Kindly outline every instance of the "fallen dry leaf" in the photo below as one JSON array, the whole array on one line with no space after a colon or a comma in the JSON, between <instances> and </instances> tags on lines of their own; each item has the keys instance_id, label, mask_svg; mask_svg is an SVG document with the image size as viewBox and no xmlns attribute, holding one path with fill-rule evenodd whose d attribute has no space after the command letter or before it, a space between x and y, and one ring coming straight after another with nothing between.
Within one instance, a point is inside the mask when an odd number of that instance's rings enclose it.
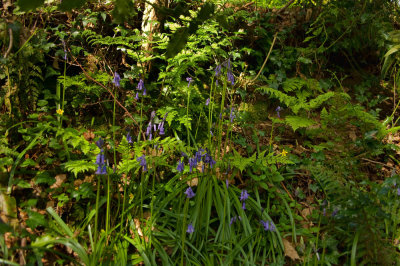
<instances>
[{"instance_id":1,"label":"fallen dry leaf","mask_svg":"<svg viewBox=\"0 0 400 266\"><path fill-rule=\"evenodd\" d=\"M287 256L293 260L300 260L300 258L292 243L285 239L283 239L284 248L285 256Z\"/></svg>"},{"instance_id":2,"label":"fallen dry leaf","mask_svg":"<svg viewBox=\"0 0 400 266\"><path fill-rule=\"evenodd\" d=\"M65 174L59 174L55 176L56 182L52 185L50 187L51 189L58 188L59 188L66 179L67 175Z\"/></svg>"}]
</instances>

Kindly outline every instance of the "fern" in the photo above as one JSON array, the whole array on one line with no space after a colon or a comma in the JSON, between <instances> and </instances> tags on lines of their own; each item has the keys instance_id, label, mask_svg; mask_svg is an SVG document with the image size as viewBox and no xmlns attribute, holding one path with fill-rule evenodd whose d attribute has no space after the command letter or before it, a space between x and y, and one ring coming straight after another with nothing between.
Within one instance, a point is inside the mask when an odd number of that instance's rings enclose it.
<instances>
[{"instance_id":1,"label":"fern","mask_svg":"<svg viewBox=\"0 0 400 266\"><path fill-rule=\"evenodd\" d=\"M78 160L74 161L70 161L63 164L67 171L72 172L76 178L78 174L81 173L89 171L95 171L97 167L95 163L86 161L84 160Z\"/></svg>"},{"instance_id":2,"label":"fern","mask_svg":"<svg viewBox=\"0 0 400 266\"><path fill-rule=\"evenodd\" d=\"M315 121L304 117L296 116L286 116L285 119L285 123L290 126L292 127L293 131L295 131L300 128L305 128L315 124Z\"/></svg>"},{"instance_id":3,"label":"fern","mask_svg":"<svg viewBox=\"0 0 400 266\"><path fill-rule=\"evenodd\" d=\"M232 162L231 160L231 165L237 168L242 172L245 168L253 163L256 159L257 153L254 153L251 157L247 158L243 157L234 149L233 148L234 156Z\"/></svg>"}]
</instances>

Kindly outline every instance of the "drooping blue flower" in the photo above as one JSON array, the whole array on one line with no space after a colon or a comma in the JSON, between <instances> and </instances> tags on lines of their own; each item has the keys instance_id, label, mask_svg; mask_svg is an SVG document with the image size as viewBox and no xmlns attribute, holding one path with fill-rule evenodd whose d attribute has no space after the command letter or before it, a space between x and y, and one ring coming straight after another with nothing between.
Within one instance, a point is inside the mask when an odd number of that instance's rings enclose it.
<instances>
[{"instance_id":1,"label":"drooping blue flower","mask_svg":"<svg viewBox=\"0 0 400 266\"><path fill-rule=\"evenodd\" d=\"M159 135L164 135L165 134L164 123L165 122L161 122L159 125L158 131L159 129Z\"/></svg>"},{"instance_id":2,"label":"drooping blue flower","mask_svg":"<svg viewBox=\"0 0 400 266\"><path fill-rule=\"evenodd\" d=\"M280 118L280 112L282 109L279 105L275 110L277 114L278 118Z\"/></svg>"},{"instance_id":3,"label":"drooping blue flower","mask_svg":"<svg viewBox=\"0 0 400 266\"><path fill-rule=\"evenodd\" d=\"M331 213L332 217L334 217L338 214L339 210L336 208L335 208L332 213L332 215Z\"/></svg>"},{"instance_id":4,"label":"drooping blue flower","mask_svg":"<svg viewBox=\"0 0 400 266\"><path fill-rule=\"evenodd\" d=\"M219 78L218 77L220 76L222 67L220 63L215 69L215 77Z\"/></svg>"},{"instance_id":5,"label":"drooping blue flower","mask_svg":"<svg viewBox=\"0 0 400 266\"><path fill-rule=\"evenodd\" d=\"M177 169L179 172L183 172L184 170L184 163L180 160L178 163Z\"/></svg>"},{"instance_id":6,"label":"drooping blue flower","mask_svg":"<svg viewBox=\"0 0 400 266\"><path fill-rule=\"evenodd\" d=\"M237 221L237 216L235 216L231 218L230 222L230 226L235 222Z\"/></svg>"},{"instance_id":7,"label":"drooping blue flower","mask_svg":"<svg viewBox=\"0 0 400 266\"><path fill-rule=\"evenodd\" d=\"M96 145L101 149L104 144L104 140L100 137L96 142Z\"/></svg>"},{"instance_id":8,"label":"drooping blue flower","mask_svg":"<svg viewBox=\"0 0 400 266\"><path fill-rule=\"evenodd\" d=\"M210 102L210 98L209 97L206 101L205 105L208 106Z\"/></svg>"},{"instance_id":9,"label":"drooping blue flower","mask_svg":"<svg viewBox=\"0 0 400 266\"><path fill-rule=\"evenodd\" d=\"M193 168L196 168L197 166L197 162L195 158L189 158L190 173L191 171L192 173Z\"/></svg>"},{"instance_id":10,"label":"drooping blue flower","mask_svg":"<svg viewBox=\"0 0 400 266\"><path fill-rule=\"evenodd\" d=\"M187 77L186 79L188 82L188 89L190 85L193 80L191 77Z\"/></svg>"},{"instance_id":11,"label":"drooping blue flower","mask_svg":"<svg viewBox=\"0 0 400 266\"><path fill-rule=\"evenodd\" d=\"M187 154L185 152L181 152L181 156L186 157L187 157Z\"/></svg>"},{"instance_id":12,"label":"drooping blue flower","mask_svg":"<svg viewBox=\"0 0 400 266\"><path fill-rule=\"evenodd\" d=\"M151 121L150 121L146 130L146 134L145 132L146 136L149 136L152 132L152 125Z\"/></svg>"},{"instance_id":13,"label":"drooping blue flower","mask_svg":"<svg viewBox=\"0 0 400 266\"><path fill-rule=\"evenodd\" d=\"M200 148L199 149L195 154L196 163L200 163L203 156L202 152L204 152L204 149Z\"/></svg>"},{"instance_id":14,"label":"drooping blue flower","mask_svg":"<svg viewBox=\"0 0 400 266\"><path fill-rule=\"evenodd\" d=\"M397 196L400 196L400 188L397 188Z\"/></svg>"},{"instance_id":15,"label":"drooping blue flower","mask_svg":"<svg viewBox=\"0 0 400 266\"><path fill-rule=\"evenodd\" d=\"M100 166L104 165L105 163L105 157L103 152L104 152L102 148L100 152L96 157L96 161L95 163Z\"/></svg>"},{"instance_id":16,"label":"drooping blue flower","mask_svg":"<svg viewBox=\"0 0 400 266\"><path fill-rule=\"evenodd\" d=\"M186 232L190 234L194 233L194 228L191 222L188 226L187 231Z\"/></svg>"},{"instance_id":17,"label":"drooping blue flower","mask_svg":"<svg viewBox=\"0 0 400 266\"><path fill-rule=\"evenodd\" d=\"M147 170L147 164L146 160L145 155L143 155L137 158L138 163L139 161L140 166L142 166L144 171L146 172Z\"/></svg>"},{"instance_id":18,"label":"drooping blue flower","mask_svg":"<svg viewBox=\"0 0 400 266\"><path fill-rule=\"evenodd\" d=\"M144 88L143 91L143 96L146 96L147 94L146 88Z\"/></svg>"},{"instance_id":19,"label":"drooping blue flower","mask_svg":"<svg viewBox=\"0 0 400 266\"><path fill-rule=\"evenodd\" d=\"M248 199L249 196L247 190L242 190L241 193L240 201L244 201Z\"/></svg>"},{"instance_id":20,"label":"drooping blue flower","mask_svg":"<svg viewBox=\"0 0 400 266\"><path fill-rule=\"evenodd\" d=\"M98 165L98 168L96 172L95 173L95 174L100 175L105 175L107 174L106 165L104 164L102 165Z\"/></svg>"},{"instance_id":21,"label":"drooping blue flower","mask_svg":"<svg viewBox=\"0 0 400 266\"><path fill-rule=\"evenodd\" d=\"M126 136L126 138L128 142L128 144L132 144L133 143L132 138L129 131L128 132Z\"/></svg>"},{"instance_id":22,"label":"drooping blue flower","mask_svg":"<svg viewBox=\"0 0 400 266\"><path fill-rule=\"evenodd\" d=\"M231 85L234 85L235 80L233 75L231 71L229 70L228 69L227 76L227 80L230 84L231 82Z\"/></svg>"},{"instance_id":23,"label":"drooping blue flower","mask_svg":"<svg viewBox=\"0 0 400 266\"><path fill-rule=\"evenodd\" d=\"M261 224L263 225L265 231L275 232L276 230L276 228L272 221L271 222L269 221L265 221L261 220Z\"/></svg>"},{"instance_id":24,"label":"drooping blue flower","mask_svg":"<svg viewBox=\"0 0 400 266\"><path fill-rule=\"evenodd\" d=\"M139 93L137 91L135 98L136 101L140 100L139 99Z\"/></svg>"},{"instance_id":25,"label":"drooping blue flower","mask_svg":"<svg viewBox=\"0 0 400 266\"><path fill-rule=\"evenodd\" d=\"M120 80L121 80L120 76L116 71L114 74L114 78L112 82L113 83L114 83L116 87L120 87Z\"/></svg>"},{"instance_id":26,"label":"drooping blue flower","mask_svg":"<svg viewBox=\"0 0 400 266\"><path fill-rule=\"evenodd\" d=\"M244 200L242 203L242 209L245 210L246 210L246 205Z\"/></svg>"},{"instance_id":27,"label":"drooping blue flower","mask_svg":"<svg viewBox=\"0 0 400 266\"><path fill-rule=\"evenodd\" d=\"M189 186L184 193L186 194L188 199L192 198L196 195L195 194L190 186Z\"/></svg>"},{"instance_id":28,"label":"drooping blue flower","mask_svg":"<svg viewBox=\"0 0 400 266\"><path fill-rule=\"evenodd\" d=\"M137 87L138 90L142 90L145 89L144 83L143 79L140 79L138 84Z\"/></svg>"},{"instance_id":29,"label":"drooping blue flower","mask_svg":"<svg viewBox=\"0 0 400 266\"><path fill-rule=\"evenodd\" d=\"M217 164L216 163L216 162L208 152L204 155L204 163L205 163L209 164L210 168L213 168L213 165Z\"/></svg>"},{"instance_id":30,"label":"drooping blue flower","mask_svg":"<svg viewBox=\"0 0 400 266\"><path fill-rule=\"evenodd\" d=\"M227 189L229 188L229 180L227 178L225 181Z\"/></svg>"},{"instance_id":31,"label":"drooping blue flower","mask_svg":"<svg viewBox=\"0 0 400 266\"><path fill-rule=\"evenodd\" d=\"M234 113L234 107L232 107L230 113L230 122L233 123L233 122L236 117L236 115Z\"/></svg>"}]
</instances>

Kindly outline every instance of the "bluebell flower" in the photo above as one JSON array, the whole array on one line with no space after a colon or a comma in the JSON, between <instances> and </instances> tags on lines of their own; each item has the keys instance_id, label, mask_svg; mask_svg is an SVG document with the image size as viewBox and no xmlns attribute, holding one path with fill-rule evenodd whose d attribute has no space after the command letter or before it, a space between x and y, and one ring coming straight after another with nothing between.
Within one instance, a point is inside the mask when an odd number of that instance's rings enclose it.
<instances>
[{"instance_id":1,"label":"bluebell flower","mask_svg":"<svg viewBox=\"0 0 400 266\"><path fill-rule=\"evenodd\" d=\"M230 226L235 222L237 221L237 216L235 216L231 218L230 222Z\"/></svg>"},{"instance_id":2,"label":"bluebell flower","mask_svg":"<svg viewBox=\"0 0 400 266\"><path fill-rule=\"evenodd\" d=\"M186 79L188 82L188 89L190 85L193 80L191 77L187 77Z\"/></svg>"},{"instance_id":3,"label":"bluebell flower","mask_svg":"<svg viewBox=\"0 0 400 266\"><path fill-rule=\"evenodd\" d=\"M195 158L189 158L190 173L191 171L192 173L192 169L197 167L197 162Z\"/></svg>"},{"instance_id":4,"label":"bluebell flower","mask_svg":"<svg viewBox=\"0 0 400 266\"><path fill-rule=\"evenodd\" d=\"M210 132L210 134L213 138L213 133L211 129Z\"/></svg>"},{"instance_id":5,"label":"bluebell flower","mask_svg":"<svg viewBox=\"0 0 400 266\"><path fill-rule=\"evenodd\" d=\"M144 83L143 79L140 79L138 84L137 87L138 90L142 90L145 89Z\"/></svg>"},{"instance_id":6,"label":"bluebell flower","mask_svg":"<svg viewBox=\"0 0 400 266\"><path fill-rule=\"evenodd\" d=\"M400 188L397 188L397 196L400 196Z\"/></svg>"},{"instance_id":7,"label":"bluebell flower","mask_svg":"<svg viewBox=\"0 0 400 266\"><path fill-rule=\"evenodd\" d=\"M196 163L200 163L203 156L202 152L204 152L204 149L200 148L199 149L195 154Z\"/></svg>"},{"instance_id":8,"label":"bluebell flower","mask_svg":"<svg viewBox=\"0 0 400 266\"><path fill-rule=\"evenodd\" d=\"M180 160L178 164L177 169L179 172L183 172L184 170L184 163Z\"/></svg>"},{"instance_id":9,"label":"bluebell flower","mask_svg":"<svg viewBox=\"0 0 400 266\"><path fill-rule=\"evenodd\" d=\"M275 110L277 114L278 118L280 118L280 112L282 109L279 105Z\"/></svg>"},{"instance_id":10,"label":"bluebell flower","mask_svg":"<svg viewBox=\"0 0 400 266\"><path fill-rule=\"evenodd\" d=\"M240 201L244 201L248 199L249 196L247 190L242 190L241 193Z\"/></svg>"},{"instance_id":11,"label":"bluebell flower","mask_svg":"<svg viewBox=\"0 0 400 266\"><path fill-rule=\"evenodd\" d=\"M145 157L145 155L143 155L137 158L138 163L139 161L140 166L142 166L144 171L146 172L147 170L147 163Z\"/></svg>"},{"instance_id":12,"label":"bluebell flower","mask_svg":"<svg viewBox=\"0 0 400 266\"><path fill-rule=\"evenodd\" d=\"M332 213L332 215L331 213L332 217L335 217L339 211L337 208L335 208Z\"/></svg>"},{"instance_id":13,"label":"bluebell flower","mask_svg":"<svg viewBox=\"0 0 400 266\"><path fill-rule=\"evenodd\" d=\"M188 226L187 231L186 232L190 234L194 233L194 228L191 222Z\"/></svg>"},{"instance_id":14,"label":"bluebell flower","mask_svg":"<svg viewBox=\"0 0 400 266\"><path fill-rule=\"evenodd\" d=\"M204 155L204 162L208 164L209 164L210 168L213 168L213 165L217 164L216 163L216 162L208 152Z\"/></svg>"},{"instance_id":15,"label":"bluebell flower","mask_svg":"<svg viewBox=\"0 0 400 266\"><path fill-rule=\"evenodd\" d=\"M101 149L104 144L104 140L100 137L96 142L96 145Z\"/></svg>"},{"instance_id":16,"label":"bluebell flower","mask_svg":"<svg viewBox=\"0 0 400 266\"><path fill-rule=\"evenodd\" d=\"M128 142L128 144L132 144L133 143L132 138L130 134L130 132L128 132L126 136L126 138Z\"/></svg>"},{"instance_id":17,"label":"bluebell flower","mask_svg":"<svg viewBox=\"0 0 400 266\"><path fill-rule=\"evenodd\" d=\"M100 152L96 157L96 161L95 163L100 166L103 165L104 165L105 161L105 157L103 153L104 152L102 148Z\"/></svg>"},{"instance_id":18,"label":"bluebell flower","mask_svg":"<svg viewBox=\"0 0 400 266\"><path fill-rule=\"evenodd\" d=\"M274 232L276 231L276 228L274 224L273 223L269 221L265 221L261 220L261 224L263 225L265 231L269 231Z\"/></svg>"},{"instance_id":19,"label":"bluebell flower","mask_svg":"<svg viewBox=\"0 0 400 266\"><path fill-rule=\"evenodd\" d=\"M225 181L227 189L229 188L229 180L227 178Z\"/></svg>"},{"instance_id":20,"label":"bluebell flower","mask_svg":"<svg viewBox=\"0 0 400 266\"><path fill-rule=\"evenodd\" d=\"M121 80L120 76L116 71L114 74L114 78L112 82L113 83L114 83L116 87L120 87L120 80Z\"/></svg>"},{"instance_id":21,"label":"bluebell flower","mask_svg":"<svg viewBox=\"0 0 400 266\"><path fill-rule=\"evenodd\" d=\"M164 123L165 122L161 122L159 125L159 135L164 135L165 134Z\"/></svg>"},{"instance_id":22,"label":"bluebell flower","mask_svg":"<svg viewBox=\"0 0 400 266\"><path fill-rule=\"evenodd\" d=\"M143 96L146 96L147 94L146 88L144 88L143 91Z\"/></svg>"},{"instance_id":23,"label":"bluebell flower","mask_svg":"<svg viewBox=\"0 0 400 266\"><path fill-rule=\"evenodd\" d=\"M96 172L95 173L95 174L100 175L106 175L107 173L106 169L106 165L105 164L103 165L98 165L98 168Z\"/></svg>"},{"instance_id":24,"label":"bluebell flower","mask_svg":"<svg viewBox=\"0 0 400 266\"><path fill-rule=\"evenodd\" d=\"M137 91L135 98L136 101L140 100L139 99L139 93Z\"/></svg>"},{"instance_id":25,"label":"bluebell flower","mask_svg":"<svg viewBox=\"0 0 400 266\"><path fill-rule=\"evenodd\" d=\"M149 136L152 132L152 125L151 121L150 121L146 130L146 134L145 132L146 136Z\"/></svg>"},{"instance_id":26,"label":"bluebell flower","mask_svg":"<svg viewBox=\"0 0 400 266\"><path fill-rule=\"evenodd\" d=\"M233 123L233 122L236 117L236 115L234 113L234 107L232 107L230 113L230 122Z\"/></svg>"},{"instance_id":27,"label":"bluebell flower","mask_svg":"<svg viewBox=\"0 0 400 266\"><path fill-rule=\"evenodd\" d=\"M222 67L220 63L215 69L215 77L219 77L220 76Z\"/></svg>"},{"instance_id":28,"label":"bluebell flower","mask_svg":"<svg viewBox=\"0 0 400 266\"><path fill-rule=\"evenodd\" d=\"M209 97L206 101L205 105L208 106L210 102L210 98Z\"/></svg>"},{"instance_id":29,"label":"bluebell flower","mask_svg":"<svg viewBox=\"0 0 400 266\"><path fill-rule=\"evenodd\" d=\"M187 196L188 199L192 198L196 195L195 194L190 186L189 186L185 192L184 192Z\"/></svg>"},{"instance_id":30,"label":"bluebell flower","mask_svg":"<svg viewBox=\"0 0 400 266\"><path fill-rule=\"evenodd\" d=\"M186 157L187 157L187 154L185 152L181 152L181 156Z\"/></svg>"},{"instance_id":31,"label":"bluebell flower","mask_svg":"<svg viewBox=\"0 0 400 266\"><path fill-rule=\"evenodd\" d=\"M227 76L227 80L230 84L231 82L231 85L234 85L235 80L234 82L234 77L231 71L229 70L228 69Z\"/></svg>"}]
</instances>

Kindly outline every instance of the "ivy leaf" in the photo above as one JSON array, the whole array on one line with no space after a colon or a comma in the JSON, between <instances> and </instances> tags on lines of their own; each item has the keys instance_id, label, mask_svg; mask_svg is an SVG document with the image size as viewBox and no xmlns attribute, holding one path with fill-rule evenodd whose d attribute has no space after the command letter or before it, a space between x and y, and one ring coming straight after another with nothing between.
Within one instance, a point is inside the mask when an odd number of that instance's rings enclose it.
<instances>
[{"instance_id":1,"label":"ivy leaf","mask_svg":"<svg viewBox=\"0 0 400 266\"><path fill-rule=\"evenodd\" d=\"M61 2L61 4L57 7L59 7L61 11L70 11L72 9L82 7L86 2L86 0L65 0Z\"/></svg>"},{"instance_id":2,"label":"ivy leaf","mask_svg":"<svg viewBox=\"0 0 400 266\"><path fill-rule=\"evenodd\" d=\"M44 0L18 0L17 5L19 6L22 11L26 11L33 10L43 5L44 4Z\"/></svg>"}]
</instances>

